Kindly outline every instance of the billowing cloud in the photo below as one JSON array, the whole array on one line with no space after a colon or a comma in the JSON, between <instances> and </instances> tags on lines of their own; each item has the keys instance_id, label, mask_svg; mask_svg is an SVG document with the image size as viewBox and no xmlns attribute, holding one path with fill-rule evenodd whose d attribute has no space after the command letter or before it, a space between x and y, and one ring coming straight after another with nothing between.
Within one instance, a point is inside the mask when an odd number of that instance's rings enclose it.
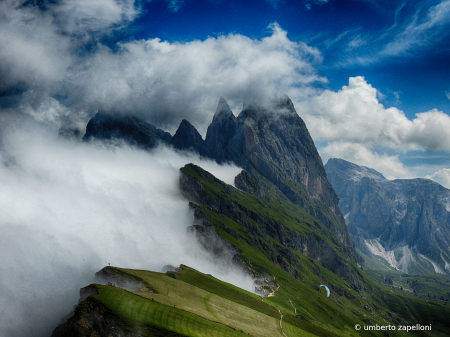
<instances>
[{"instance_id":1,"label":"billowing cloud","mask_svg":"<svg viewBox=\"0 0 450 337\"><path fill-rule=\"evenodd\" d=\"M413 120L409 120L402 111L394 107L386 108L380 103L377 97L377 90L373 87L362 77L354 77L349 79L349 85L336 92L326 90L306 103L301 105L297 109L304 118L314 139L320 141L328 141L351 142L370 147L382 146L399 150L425 149L440 150L450 150L450 116L436 109L417 114Z\"/></svg>"},{"instance_id":2,"label":"billowing cloud","mask_svg":"<svg viewBox=\"0 0 450 337\"><path fill-rule=\"evenodd\" d=\"M73 62L69 51L71 42L69 37L60 34L58 26L54 24L52 13L33 7L20 7L21 1L8 0L0 2L0 69L2 76L0 83L0 90L20 82L38 85L61 81L68 67Z\"/></svg>"},{"instance_id":3,"label":"billowing cloud","mask_svg":"<svg viewBox=\"0 0 450 337\"><path fill-rule=\"evenodd\" d=\"M106 36L138 16L139 10L133 1L104 0L100 3L93 4L89 1L63 2L50 6L44 11L32 6L20 7L12 0L0 3L0 10L7 19L0 22L0 49L1 71L5 74L0 81L0 89L22 84L28 92L25 97L40 97L42 102L34 100L33 105L19 104L19 108L26 108L28 113L37 117L52 100L56 100L71 112L70 116L92 114L98 109L115 110L136 114L172 131L182 118L187 118L204 132L219 97L224 96L235 110L241 108L243 95L271 96L275 92L285 93L292 87L305 88L312 82L325 80L317 76L313 65L321 60L321 52L303 43L291 41L284 30L277 24L270 24L268 36L259 40L249 38L239 34L231 34L186 42L166 42L157 38L119 43L114 50L100 43L100 37ZM83 52L87 45L91 52ZM304 94L298 89L299 96Z\"/></svg>"},{"instance_id":4,"label":"billowing cloud","mask_svg":"<svg viewBox=\"0 0 450 337\"><path fill-rule=\"evenodd\" d=\"M112 28L118 28L132 22L140 13L139 2L132 0L102 0L98 1L80 0L64 0L58 2L55 6L50 5L51 12L55 15L57 20L56 24L60 27L67 33L72 34L85 34L88 32L104 32Z\"/></svg>"},{"instance_id":5,"label":"billowing cloud","mask_svg":"<svg viewBox=\"0 0 450 337\"><path fill-rule=\"evenodd\" d=\"M443 186L447 188L450 188L450 169L445 168L438 171L437 171L430 175L427 175L426 178L431 179L435 181Z\"/></svg>"},{"instance_id":6,"label":"billowing cloud","mask_svg":"<svg viewBox=\"0 0 450 337\"><path fill-rule=\"evenodd\" d=\"M253 40L243 36L233 34L183 43L169 43L158 39L134 41L120 45L122 49L116 54L105 48L99 51L92 57L87 71L79 70L82 81L75 81L69 84L76 91L76 101L82 100L86 104L107 109L118 109L124 111L137 112L161 124L178 123L183 117L200 126L210 122L211 114L220 95L226 97L235 108L242 104L243 93L250 95L257 94L261 97L268 97L279 89L286 89L295 85L303 87L319 79L311 65L311 59L320 58L320 52L301 43L291 42L287 37L287 33L275 24L271 26L272 34L261 40Z\"/></svg>"},{"instance_id":7,"label":"billowing cloud","mask_svg":"<svg viewBox=\"0 0 450 337\"><path fill-rule=\"evenodd\" d=\"M413 174L402 164L396 155L379 154L360 144L345 142L332 142L320 149L320 153L323 160L326 161L330 158L340 158L362 166L372 168L381 173L388 179L403 178L414 178Z\"/></svg>"},{"instance_id":8,"label":"billowing cloud","mask_svg":"<svg viewBox=\"0 0 450 337\"><path fill-rule=\"evenodd\" d=\"M93 282L94 273L110 263L116 266L160 271L165 264L177 265L182 263L250 290L253 280L226 263L222 263L203 250L187 229L193 222L193 213L189 210L188 201L181 196L178 188L179 168L192 161L230 183L240 169L229 166L221 166L188 154L182 155L168 148L159 148L151 153L127 147L114 147L91 143L87 144L58 139L47 129L37 131L22 121L20 126L3 130L3 145L0 155L0 198L2 211L0 215L0 335L9 337L32 336L49 336L64 315L68 314L77 302L78 289Z\"/></svg>"}]
</instances>

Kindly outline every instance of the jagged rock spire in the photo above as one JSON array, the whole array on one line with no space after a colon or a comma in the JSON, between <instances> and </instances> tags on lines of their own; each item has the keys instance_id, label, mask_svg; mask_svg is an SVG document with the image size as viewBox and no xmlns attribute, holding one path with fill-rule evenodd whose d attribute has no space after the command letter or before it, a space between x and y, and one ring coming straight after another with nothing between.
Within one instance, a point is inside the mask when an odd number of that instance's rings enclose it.
<instances>
[{"instance_id":1,"label":"jagged rock spire","mask_svg":"<svg viewBox=\"0 0 450 337\"><path fill-rule=\"evenodd\" d=\"M190 122L185 119L183 119L180 125L172 139L170 144L176 148L181 150L186 149L190 149L194 151L200 151L204 141L199 133L196 129Z\"/></svg>"},{"instance_id":2,"label":"jagged rock spire","mask_svg":"<svg viewBox=\"0 0 450 337\"><path fill-rule=\"evenodd\" d=\"M232 116L234 117L234 116L231 109L225 99L221 96L218 102L218 105L216 111L214 115L214 119L225 118Z\"/></svg>"},{"instance_id":3,"label":"jagged rock spire","mask_svg":"<svg viewBox=\"0 0 450 337\"><path fill-rule=\"evenodd\" d=\"M208 126L206 137L201 150L201 154L207 157L216 159L219 162L223 162L232 160L228 156L228 142L235 134L236 127L235 122L236 117L232 113L231 109L223 97L220 97L216 111L212 123Z\"/></svg>"}]
</instances>

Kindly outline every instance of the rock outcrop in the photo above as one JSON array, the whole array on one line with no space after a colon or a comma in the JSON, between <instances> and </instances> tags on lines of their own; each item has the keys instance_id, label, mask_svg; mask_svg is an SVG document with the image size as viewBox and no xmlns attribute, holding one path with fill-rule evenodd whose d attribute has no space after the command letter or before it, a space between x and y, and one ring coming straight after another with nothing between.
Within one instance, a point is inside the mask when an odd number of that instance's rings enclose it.
<instances>
[{"instance_id":1,"label":"rock outcrop","mask_svg":"<svg viewBox=\"0 0 450 337\"><path fill-rule=\"evenodd\" d=\"M207 130L205 141L201 149L201 155L217 160L217 162L221 163L229 161L233 161L227 148L230 140L236 134L236 118L233 114L229 106L223 97L220 97L217 108L212 121Z\"/></svg>"},{"instance_id":2,"label":"rock outcrop","mask_svg":"<svg viewBox=\"0 0 450 337\"><path fill-rule=\"evenodd\" d=\"M201 151L202 155L215 159L219 162L233 162L255 176L261 176L275 185L288 199L307 210L310 214L317 218L336 234L345 245L353 246L338 205L338 198L327 178L321 159L303 120L297 114L292 102L288 96L284 95L280 98L275 98L269 106L247 105L236 119L225 100L221 98L212 122L208 129L204 145Z\"/></svg>"},{"instance_id":3,"label":"rock outcrop","mask_svg":"<svg viewBox=\"0 0 450 337\"><path fill-rule=\"evenodd\" d=\"M57 326L50 337L76 337L101 336L124 337L139 337L143 335L127 331L123 319L115 315L106 307L100 302L88 297L97 293L97 289L93 286L88 286L80 290L80 299L78 304L74 309L69 318L63 323Z\"/></svg>"},{"instance_id":4,"label":"rock outcrop","mask_svg":"<svg viewBox=\"0 0 450 337\"><path fill-rule=\"evenodd\" d=\"M102 140L119 139L124 140L129 144L138 146L145 149L150 149L156 146L159 142L170 143L172 136L168 133L148 123L143 120L133 116L125 116L108 114L99 112L89 121L86 128L86 132L83 138L86 142L93 138Z\"/></svg>"},{"instance_id":5,"label":"rock outcrop","mask_svg":"<svg viewBox=\"0 0 450 337\"><path fill-rule=\"evenodd\" d=\"M197 152L220 163L230 162L242 167L255 180L259 181L258 191L250 192L251 187L242 185L238 188L248 188L249 193L258 193L259 196L270 200L274 194L279 194L302 208L313 217L323 224L348 248L352 259L362 262L355 250L343 217L338 206L339 199L327 179L322 161L304 122L297 113L292 102L288 96L284 95L280 98L274 98L269 105L261 106L254 102L246 104L240 114L236 118L223 97L220 98L212 122L209 127L204 141L195 128L184 119L173 137L154 127L133 117L111 117L110 115L98 114L88 123L85 139L96 138L121 138L145 148L151 148L159 141L170 142L176 149L189 149Z\"/></svg>"},{"instance_id":6,"label":"rock outcrop","mask_svg":"<svg viewBox=\"0 0 450 337\"><path fill-rule=\"evenodd\" d=\"M300 234L303 230L301 224L297 228L291 228L276 216L269 216L258 212L238 200L246 196L237 196L237 190L221 181L194 164L189 164L181 169L180 184L180 189L184 196L192 202L191 204L198 224L194 226L200 239L204 233L209 234L214 226L226 232L238 240L243 240L249 245L263 251L273 260L272 262L280 267L296 278L302 277L297 269L302 268L298 259L292 251L298 252L313 259L317 263L332 271L346 280L359 290L361 286L356 275L348 266L350 262L354 263L357 259L353 246L346 246L333 234L327 233L320 223L316 222L316 233L311 232ZM225 225L213 224L197 205L207 207L210 211L224 216L239 225L249 235L243 236L239 235L237 231ZM261 182L246 171L242 172L236 179L247 190L251 189L251 193L257 195ZM278 205L266 203L265 207L283 209L283 200L292 206L292 203L278 191ZM239 255L239 248L227 249ZM265 204L262 199L253 199L253 202ZM235 256L232 260L239 261L239 257ZM207 242L210 240L202 239L199 242ZM213 249L203 244L209 251ZM248 186L249 181L252 186Z\"/></svg>"},{"instance_id":7,"label":"rock outcrop","mask_svg":"<svg viewBox=\"0 0 450 337\"><path fill-rule=\"evenodd\" d=\"M372 169L354 164L340 159L330 159L325 167L329 179L340 198L339 206L344 214L349 230L358 248L369 255L376 255L384 258L392 266L405 272L418 273L450 273L450 191L437 183L427 179L404 179L388 180L380 173Z\"/></svg>"},{"instance_id":8,"label":"rock outcrop","mask_svg":"<svg viewBox=\"0 0 450 337\"><path fill-rule=\"evenodd\" d=\"M192 124L188 120L183 119L179 127L174 135L171 140L170 144L174 146L176 149L183 150L192 150L198 152L202 148L204 141L200 134Z\"/></svg>"}]
</instances>

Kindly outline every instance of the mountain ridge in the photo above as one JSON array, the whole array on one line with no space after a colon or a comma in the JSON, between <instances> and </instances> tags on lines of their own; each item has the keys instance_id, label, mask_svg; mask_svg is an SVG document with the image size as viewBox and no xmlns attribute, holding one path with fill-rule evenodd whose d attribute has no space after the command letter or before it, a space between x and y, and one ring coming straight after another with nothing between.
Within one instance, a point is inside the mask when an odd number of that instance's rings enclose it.
<instances>
[{"instance_id":1,"label":"mountain ridge","mask_svg":"<svg viewBox=\"0 0 450 337\"><path fill-rule=\"evenodd\" d=\"M72 317L55 329L54 337L70 334L77 337L93 335L134 336L204 336L206 330L210 335L224 336L245 335L268 336L264 331L271 329L270 336L335 336L339 335L356 336L355 325L410 325L426 323L433 324L433 331L422 335L445 336L448 329L448 307L441 303L412 297L409 293L373 278L364 269L339 208L337 195L329 181L323 164L305 124L296 112L291 100L286 96L272 100L272 106L246 105L236 118L225 100L221 98L204 142L188 120L182 121L174 137L164 139L164 132L135 119L120 118L118 123L101 115L93 118L107 123L92 123L89 128L100 140L117 138L149 151L160 143L170 144L181 151L190 150L220 163L232 162L244 168L235 178L235 186L228 185L200 167L190 163L180 169L179 188L193 212L193 223L187 229L218 263L232 264L253 277L256 296L237 288L187 267L171 268L165 274L107 267L97 274L115 278L112 285L91 285L89 289L95 289L86 297L81 297ZM365 167L356 181L384 181L384 177ZM121 287L131 280L138 286L133 291ZM323 295L322 283L332 289L330 297ZM256 310L267 316L255 325ZM396 330L393 337L407 334ZM378 332L368 330L368 335L377 336ZM220 302L222 310L215 311ZM131 130L135 124L138 130Z\"/></svg>"},{"instance_id":2,"label":"mountain ridge","mask_svg":"<svg viewBox=\"0 0 450 337\"><path fill-rule=\"evenodd\" d=\"M450 211L450 191L437 183L428 179L402 179L388 180L376 171L347 162L341 159L330 159L325 167L329 178L340 198L339 205L345 215L347 225L357 247L366 254L380 256L387 260L391 266L404 272L427 272L446 273L450 272Z\"/></svg>"}]
</instances>

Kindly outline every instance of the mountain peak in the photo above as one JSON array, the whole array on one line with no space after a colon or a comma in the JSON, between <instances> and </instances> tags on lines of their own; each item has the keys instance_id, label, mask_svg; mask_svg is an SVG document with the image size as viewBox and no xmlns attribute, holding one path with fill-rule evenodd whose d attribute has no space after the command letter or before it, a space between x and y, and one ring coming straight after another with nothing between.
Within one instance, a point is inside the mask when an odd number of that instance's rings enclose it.
<instances>
[{"instance_id":1,"label":"mountain peak","mask_svg":"<svg viewBox=\"0 0 450 337\"><path fill-rule=\"evenodd\" d=\"M296 112L292 101L287 94L283 94L280 98L275 101L275 108L278 110L287 110L287 112Z\"/></svg>"},{"instance_id":2,"label":"mountain peak","mask_svg":"<svg viewBox=\"0 0 450 337\"><path fill-rule=\"evenodd\" d=\"M196 129L190 122L185 119L183 119L180 125L172 139L170 143L172 145L176 148L181 150L186 149L190 149L195 151L199 151L203 143L203 139Z\"/></svg>"},{"instance_id":3,"label":"mountain peak","mask_svg":"<svg viewBox=\"0 0 450 337\"><path fill-rule=\"evenodd\" d=\"M325 169L330 171L335 171L339 169L340 172L345 173L352 176L352 180L359 180L365 177L368 178L378 180L386 180L386 178L379 172L374 169L365 166L361 166L342 159L336 158L330 158L326 164Z\"/></svg>"},{"instance_id":4,"label":"mountain peak","mask_svg":"<svg viewBox=\"0 0 450 337\"><path fill-rule=\"evenodd\" d=\"M233 120L235 116L233 114L231 109L225 99L221 96L218 102L218 105L216 111L214 115L214 119L220 119L230 117L231 117Z\"/></svg>"}]
</instances>

